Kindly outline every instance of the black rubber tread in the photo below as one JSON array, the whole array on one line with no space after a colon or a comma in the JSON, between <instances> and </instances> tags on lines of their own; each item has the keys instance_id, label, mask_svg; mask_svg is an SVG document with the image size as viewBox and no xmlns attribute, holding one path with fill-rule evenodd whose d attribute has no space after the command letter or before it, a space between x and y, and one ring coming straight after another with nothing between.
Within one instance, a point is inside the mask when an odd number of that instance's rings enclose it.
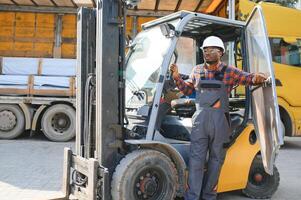
<instances>
[{"instance_id":1,"label":"black rubber tread","mask_svg":"<svg viewBox=\"0 0 301 200\"><path fill-rule=\"evenodd\" d=\"M271 198L273 194L277 191L280 181L280 175L278 170L275 165L273 171L273 175L271 176L267 174L265 175L269 176L269 180L268 184L266 184L259 188L253 185L250 181L250 175L249 178L246 188L242 190L242 193L248 197L250 198L257 199L267 199ZM262 159L260 155L259 155L254 158L250 171L251 174L251 170L257 168L262 168L263 171L264 169L262 162Z\"/></svg>"},{"instance_id":2,"label":"black rubber tread","mask_svg":"<svg viewBox=\"0 0 301 200\"><path fill-rule=\"evenodd\" d=\"M140 166L150 165L150 163L155 162L156 165L164 166L168 168L165 172L168 177L169 177L170 181L167 186L171 187L171 191L166 191L166 196L161 199L164 200L171 200L175 198L177 189L178 182L178 178L177 171L174 164L169 157L162 153L158 151L154 150L149 150L143 149L145 150L137 150L132 152L128 154L121 160L119 164L116 168L112 179L111 188L112 200L135 200L132 195L131 192L126 190L126 185L130 185L130 182L135 180L133 173L139 173Z\"/></svg>"},{"instance_id":3,"label":"black rubber tread","mask_svg":"<svg viewBox=\"0 0 301 200\"><path fill-rule=\"evenodd\" d=\"M17 123L15 127L12 130L8 131L1 131L0 129L0 138L3 139L12 139L16 138L21 135L25 130L25 119L24 114L22 110L18 105L10 104L0 104L0 111L4 110L8 110L14 113L15 117L16 117Z\"/></svg>"},{"instance_id":4,"label":"black rubber tread","mask_svg":"<svg viewBox=\"0 0 301 200\"><path fill-rule=\"evenodd\" d=\"M41 122L41 127L44 134L49 140L59 142L65 142L70 140L75 137L76 125L76 113L74 108L68 105L64 104L56 104L51 106L45 111L45 112L42 117ZM56 113L62 113L66 114L69 118L71 123L69 128L61 134L59 134L55 131L51 125L51 119L54 115Z\"/></svg>"}]
</instances>

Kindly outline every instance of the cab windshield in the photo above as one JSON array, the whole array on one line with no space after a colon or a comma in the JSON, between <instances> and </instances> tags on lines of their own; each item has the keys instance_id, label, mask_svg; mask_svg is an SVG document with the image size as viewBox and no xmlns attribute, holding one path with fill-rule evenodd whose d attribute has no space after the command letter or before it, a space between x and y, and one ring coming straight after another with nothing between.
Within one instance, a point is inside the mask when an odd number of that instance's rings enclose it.
<instances>
[{"instance_id":1,"label":"cab windshield","mask_svg":"<svg viewBox=\"0 0 301 200\"><path fill-rule=\"evenodd\" d=\"M137 108L147 104L149 105L152 104L156 89L156 84L159 79L161 68L162 63L165 55L166 54L171 43L171 38L166 37L163 35L159 26L146 30L138 34L132 44L129 52L128 57L126 68L126 101L125 103L127 108Z\"/></svg>"}]
</instances>

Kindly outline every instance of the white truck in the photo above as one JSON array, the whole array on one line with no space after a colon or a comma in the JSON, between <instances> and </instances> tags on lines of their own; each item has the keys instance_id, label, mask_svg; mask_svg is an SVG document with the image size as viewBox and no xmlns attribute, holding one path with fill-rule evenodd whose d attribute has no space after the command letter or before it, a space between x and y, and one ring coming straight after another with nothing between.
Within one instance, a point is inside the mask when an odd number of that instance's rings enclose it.
<instances>
[{"instance_id":1,"label":"white truck","mask_svg":"<svg viewBox=\"0 0 301 200\"><path fill-rule=\"evenodd\" d=\"M1 59L0 70L0 139L15 139L27 130L34 131L42 130L45 135L49 140L63 142L72 139L75 135L75 92L76 88L75 83L76 63L75 59L32 58L14 58L6 57Z\"/></svg>"}]
</instances>

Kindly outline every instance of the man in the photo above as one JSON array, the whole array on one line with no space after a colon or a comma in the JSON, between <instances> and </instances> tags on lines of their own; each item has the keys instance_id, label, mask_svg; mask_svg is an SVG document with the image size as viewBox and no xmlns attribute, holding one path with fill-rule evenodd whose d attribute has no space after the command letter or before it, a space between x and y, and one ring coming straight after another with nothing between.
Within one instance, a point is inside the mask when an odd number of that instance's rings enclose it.
<instances>
[{"instance_id":1,"label":"man","mask_svg":"<svg viewBox=\"0 0 301 200\"><path fill-rule=\"evenodd\" d=\"M196 93L196 111L193 117L193 125L191 135L191 141L189 167L188 190L185 195L185 200L199 200L201 198L207 200L214 200L217 196L217 183L226 152L224 148L224 143L228 142L230 133L228 114L228 97L233 87L238 84L243 85L258 85L263 83L266 79L265 75L248 73L234 67L228 66L221 62L221 58L225 50L223 42L219 37L211 36L205 39L202 46L204 61L204 65L198 65L194 67L190 75L190 79L186 82L181 79L176 64L172 64L170 68L173 77L179 90L186 95L190 95L195 89ZM204 178L204 168L208 150L209 152L209 157L206 175Z\"/></svg>"}]
</instances>

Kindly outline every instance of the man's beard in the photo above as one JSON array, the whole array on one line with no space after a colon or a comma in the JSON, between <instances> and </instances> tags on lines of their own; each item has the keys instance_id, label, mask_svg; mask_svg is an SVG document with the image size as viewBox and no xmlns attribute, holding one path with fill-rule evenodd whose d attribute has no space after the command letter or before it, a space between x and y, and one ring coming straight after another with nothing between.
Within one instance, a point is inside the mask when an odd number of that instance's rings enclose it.
<instances>
[{"instance_id":1,"label":"man's beard","mask_svg":"<svg viewBox=\"0 0 301 200\"><path fill-rule=\"evenodd\" d=\"M219 61L206 61L207 64L212 65L217 63Z\"/></svg>"}]
</instances>

